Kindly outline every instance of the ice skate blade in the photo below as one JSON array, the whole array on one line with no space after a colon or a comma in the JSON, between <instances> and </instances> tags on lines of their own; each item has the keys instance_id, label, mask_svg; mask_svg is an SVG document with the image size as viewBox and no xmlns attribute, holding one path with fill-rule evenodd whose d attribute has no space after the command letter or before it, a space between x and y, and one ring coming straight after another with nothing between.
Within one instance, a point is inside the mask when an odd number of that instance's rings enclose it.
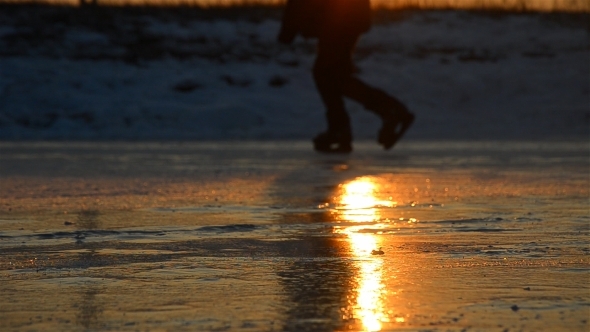
<instances>
[{"instance_id":1,"label":"ice skate blade","mask_svg":"<svg viewBox=\"0 0 590 332\"><path fill-rule=\"evenodd\" d=\"M352 147L350 135L343 134L331 134L326 132L318 135L312 141L314 146L314 150L322 153L339 154L344 154L352 152Z\"/></svg>"},{"instance_id":2,"label":"ice skate blade","mask_svg":"<svg viewBox=\"0 0 590 332\"><path fill-rule=\"evenodd\" d=\"M332 154L347 154L351 152L352 152L352 147L350 143L341 143L325 144L321 144L314 142L314 150L321 153Z\"/></svg>"}]
</instances>

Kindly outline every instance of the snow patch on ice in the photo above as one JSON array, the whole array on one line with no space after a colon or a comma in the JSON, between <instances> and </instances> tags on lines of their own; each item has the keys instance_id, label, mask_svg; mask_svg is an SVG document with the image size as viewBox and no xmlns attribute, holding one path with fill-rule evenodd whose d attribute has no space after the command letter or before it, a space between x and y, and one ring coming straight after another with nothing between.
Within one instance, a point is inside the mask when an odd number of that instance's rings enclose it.
<instances>
[{"instance_id":1,"label":"snow patch on ice","mask_svg":"<svg viewBox=\"0 0 590 332\"><path fill-rule=\"evenodd\" d=\"M298 38L293 46L280 46L274 41L280 22L271 18L257 22L242 20L214 20L170 21L147 16L141 24L120 22L114 32L88 26L56 33L53 40L35 39L20 26L0 26L0 47L11 52L0 56L0 139L307 139L325 127L323 108L311 77L315 44ZM408 139L579 139L588 137L590 124L589 29L559 24L540 15L506 15L500 18L463 12L418 12L403 20L377 25L360 40L355 56L362 79L393 94L405 102L417 116L416 124L408 134ZM374 138L380 122L356 103L348 102L356 138ZM28 38L15 39L20 33Z\"/></svg>"}]
</instances>

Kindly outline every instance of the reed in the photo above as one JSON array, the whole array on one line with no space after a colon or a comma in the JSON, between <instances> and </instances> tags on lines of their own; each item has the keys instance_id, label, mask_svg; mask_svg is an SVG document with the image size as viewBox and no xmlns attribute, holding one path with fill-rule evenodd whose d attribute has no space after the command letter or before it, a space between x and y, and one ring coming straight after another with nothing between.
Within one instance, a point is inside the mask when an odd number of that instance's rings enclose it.
<instances>
[{"instance_id":1,"label":"reed","mask_svg":"<svg viewBox=\"0 0 590 332\"><path fill-rule=\"evenodd\" d=\"M373 0L372 2L374 7L379 8L395 9L406 8L429 9L460 9L483 10L527 11L538 11L553 12L557 11L578 12L590 12L590 1L586 0Z\"/></svg>"},{"instance_id":2,"label":"reed","mask_svg":"<svg viewBox=\"0 0 590 332\"><path fill-rule=\"evenodd\" d=\"M585 0L372 0L373 7L377 9L454 9L477 10L496 10L520 12L529 11L552 12L573 12L590 13L590 0ZM210 7L251 6L279 6L284 4L287 0L94 0L98 5L113 6L187 6ZM82 4L84 0L0 0L0 3L11 4L29 3L76 6Z\"/></svg>"}]
</instances>

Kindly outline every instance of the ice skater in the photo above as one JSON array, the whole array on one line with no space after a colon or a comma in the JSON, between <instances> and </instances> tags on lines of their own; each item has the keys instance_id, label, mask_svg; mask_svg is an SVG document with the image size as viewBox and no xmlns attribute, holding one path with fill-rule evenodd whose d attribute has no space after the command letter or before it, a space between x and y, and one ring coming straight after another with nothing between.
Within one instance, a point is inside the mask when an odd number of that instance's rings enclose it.
<instances>
[{"instance_id":1,"label":"ice skater","mask_svg":"<svg viewBox=\"0 0 590 332\"><path fill-rule=\"evenodd\" d=\"M288 0L278 40L282 43L291 44L297 35L318 39L317 55L313 69L313 78L326 109L327 130L316 136L313 140L315 150L322 152L341 153L348 153L352 151L352 133L350 119L344 104L344 97L350 98L358 102L382 119L382 126L378 134L378 141L386 150L392 148L414 121L414 116L401 101L379 89L369 86L354 76L355 68L352 59L352 53L359 37L370 29L371 23L370 0Z\"/></svg>"}]
</instances>

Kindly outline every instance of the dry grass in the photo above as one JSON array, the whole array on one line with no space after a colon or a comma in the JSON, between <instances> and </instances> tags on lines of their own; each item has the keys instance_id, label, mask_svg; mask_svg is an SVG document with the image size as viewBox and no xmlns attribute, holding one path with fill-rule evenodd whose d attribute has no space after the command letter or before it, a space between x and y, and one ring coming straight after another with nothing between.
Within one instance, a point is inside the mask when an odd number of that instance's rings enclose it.
<instances>
[{"instance_id":1,"label":"dry grass","mask_svg":"<svg viewBox=\"0 0 590 332\"><path fill-rule=\"evenodd\" d=\"M590 13L590 1L586 0L371 0L373 7L384 9L457 9L480 10L497 10L519 12L530 11L553 12L577 12ZM95 2L100 5L115 6L189 6L212 7L276 5L283 5L287 0L0 0L0 3L11 3L15 4L34 3L76 6Z\"/></svg>"},{"instance_id":2,"label":"dry grass","mask_svg":"<svg viewBox=\"0 0 590 332\"><path fill-rule=\"evenodd\" d=\"M521 12L524 11L534 11L555 12L559 11L576 12L590 12L590 1L584 0L372 0L374 7L379 7L391 9L406 8L429 9L458 9L481 10L497 10Z\"/></svg>"}]
</instances>

